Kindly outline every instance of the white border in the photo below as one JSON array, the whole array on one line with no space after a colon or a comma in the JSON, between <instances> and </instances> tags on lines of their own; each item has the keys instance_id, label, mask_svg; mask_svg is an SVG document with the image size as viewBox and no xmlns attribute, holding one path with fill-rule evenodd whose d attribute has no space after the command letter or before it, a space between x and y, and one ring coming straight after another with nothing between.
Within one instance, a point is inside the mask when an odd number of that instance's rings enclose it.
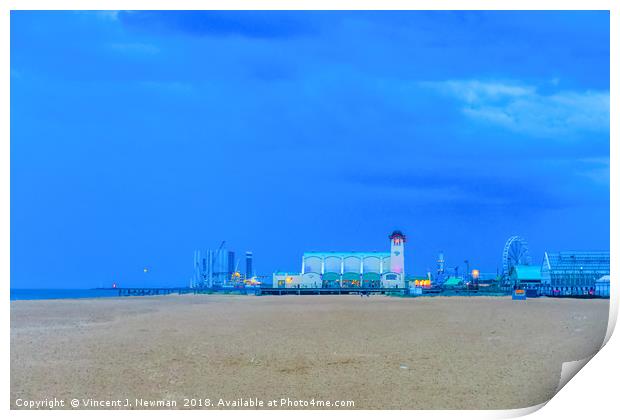
<instances>
[{"instance_id":1,"label":"white border","mask_svg":"<svg viewBox=\"0 0 620 420\"><path fill-rule=\"evenodd\" d=\"M181 0L172 1L154 0L101 0L91 1L61 0L9 0L0 3L2 28L0 45L3 64L0 70L4 99L1 103L0 122L2 137L0 144L0 194L3 202L1 232L4 239L1 243L0 265L6 284L2 291L2 298L6 306L2 314L2 350L8 373L10 362L10 315L9 294L10 272L10 206L9 202L10 174L10 96L6 93L10 92L10 10L82 10L207 9L280 9L297 10L310 9L333 10L358 9L378 10L395 9L442 10L611 10L611 45L610 116L618 116L618 52L620 2L609 0L578 1L574 0L498 0L494 1L434 0L415 1L385 0L378 2L363 0L298 1L266 0L260 2L245 0L213 1ZM615 418L618 412L617 384L620 371L620 343L617 337L610 336L618 314L618 286L617 254L619 240L618 217L620 213L617 163L619 159L618 118L610 118L611 129L610 174L611 213L610 230L615 233L610 241L612 294L607 344L578 375L579 379L571 381L541 410L532 415L540 419L560 417L567 419L597 418ZM517 410L473 411L354 411L355 416L377 415L403 418L413 416L424 418L503 418L523 415L539 410L540 406ZM5 397L2 401L4 413L9 410L11 417L28 418L41 416L82 418L84 411L10 411L9 407L10 384L9 375L5 375L2 387ZM247 411L242 412L256 418L313 417L319 413L311 411ZM113 412L115 416L128 416L153 419L179 415L179 411L137 411L133 412ZM239 416L241 412L223 411L184 411L182 415L230 418ZM104 411L88 412L88 417L107 418L112 413ZM344 415L346 411L324 411L319 415L328 417Z\"/></svg>"}]
</instances>

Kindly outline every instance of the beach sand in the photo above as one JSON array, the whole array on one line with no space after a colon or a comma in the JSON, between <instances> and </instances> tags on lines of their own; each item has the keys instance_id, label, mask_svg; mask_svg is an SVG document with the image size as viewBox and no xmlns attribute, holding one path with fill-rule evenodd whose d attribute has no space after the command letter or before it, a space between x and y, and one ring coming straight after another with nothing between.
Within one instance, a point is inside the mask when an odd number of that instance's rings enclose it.
<instances>
[{"instance_id":1,"label":"beach sand","mask_svg":"<svg viewBox=\"0 0 620 420\"><path fill-rule=\"evenodd\" d=\"M541 298L518 302L506 297L447 297L419 298L339 296L279 296L187 295L175 296L73 300L11 301L11 407L16 409L15 399L35 400L55 397L59 399L173 399L182 409L184 398L208 398L213 403L241 398L308 400L353 400L357 409L502 409L528 407L551 399L559 381L562 362L586 358L598 350L606 332L609 301Z\"/></svg>"}]
</instances>

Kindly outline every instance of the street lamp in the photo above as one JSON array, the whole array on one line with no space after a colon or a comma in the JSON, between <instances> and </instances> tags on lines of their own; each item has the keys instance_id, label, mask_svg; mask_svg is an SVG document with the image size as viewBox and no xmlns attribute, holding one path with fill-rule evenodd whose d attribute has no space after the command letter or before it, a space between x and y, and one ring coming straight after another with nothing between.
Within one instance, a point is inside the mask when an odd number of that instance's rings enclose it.
<instances>
[{"instance_id":1,"label":"street lamp","mask_svg":"<svg viewBox=\"0 0 620 420\"><path fill-rule=\"evenodd\" d=\"M469 280L470 278L470 269L469 260L465 259L464 262L465 263L467 268L466 275L466 280Z\"/></svg>"}]
</instances>

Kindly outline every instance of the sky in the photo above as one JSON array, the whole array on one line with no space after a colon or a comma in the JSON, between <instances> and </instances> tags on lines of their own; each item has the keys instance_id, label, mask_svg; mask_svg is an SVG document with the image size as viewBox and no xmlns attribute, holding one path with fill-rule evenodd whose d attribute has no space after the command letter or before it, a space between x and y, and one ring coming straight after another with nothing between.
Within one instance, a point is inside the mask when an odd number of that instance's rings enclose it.
<instances>
[{"instance_id":1,"label":"sky","mask_svg":"<svg viewBox=\"0 0 620 420\"><path fill-rule=\"evenodd\" d=\"M444 251L447 267L465 267L464 259L483 272L497 272L504 244L512 234L527 239L533 263L541 263L545 251L609 249L609 12L418 12L146 12L12 11L11 20L11 288L86 288L90 287L187 285L192 274L193 250L217 248L222 241L239 256L252 249L257 273L267 275L275 271L300 271L303 251L388 251L390 231L400 228L407 236L405 269L408 275L434 270L438 251Z\"/></svg>"}]
</instances>

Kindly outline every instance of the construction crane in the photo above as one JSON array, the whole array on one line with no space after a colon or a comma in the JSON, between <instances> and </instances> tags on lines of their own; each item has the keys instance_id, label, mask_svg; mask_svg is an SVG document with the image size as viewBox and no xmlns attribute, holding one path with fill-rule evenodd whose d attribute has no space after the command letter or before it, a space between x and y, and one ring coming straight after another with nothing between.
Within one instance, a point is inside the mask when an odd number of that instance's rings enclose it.
<instances>
[{"instance_id":1,"label":"construction crane","mask_svg":"<svg viewBox=\"0 0 620 420\"><path fill-rule=\"evenodd\" d=\"M207 257L209 261L207 265L205 259L203 259L204 275L205 280L209 287L213 287L213 267L214 259L219 261L219 255L224 246L226 241L224 239L220 244L218 248L215 252L209 250ZM206 269L208 266L208 274Z\"/></svg>"}]
</instances>

